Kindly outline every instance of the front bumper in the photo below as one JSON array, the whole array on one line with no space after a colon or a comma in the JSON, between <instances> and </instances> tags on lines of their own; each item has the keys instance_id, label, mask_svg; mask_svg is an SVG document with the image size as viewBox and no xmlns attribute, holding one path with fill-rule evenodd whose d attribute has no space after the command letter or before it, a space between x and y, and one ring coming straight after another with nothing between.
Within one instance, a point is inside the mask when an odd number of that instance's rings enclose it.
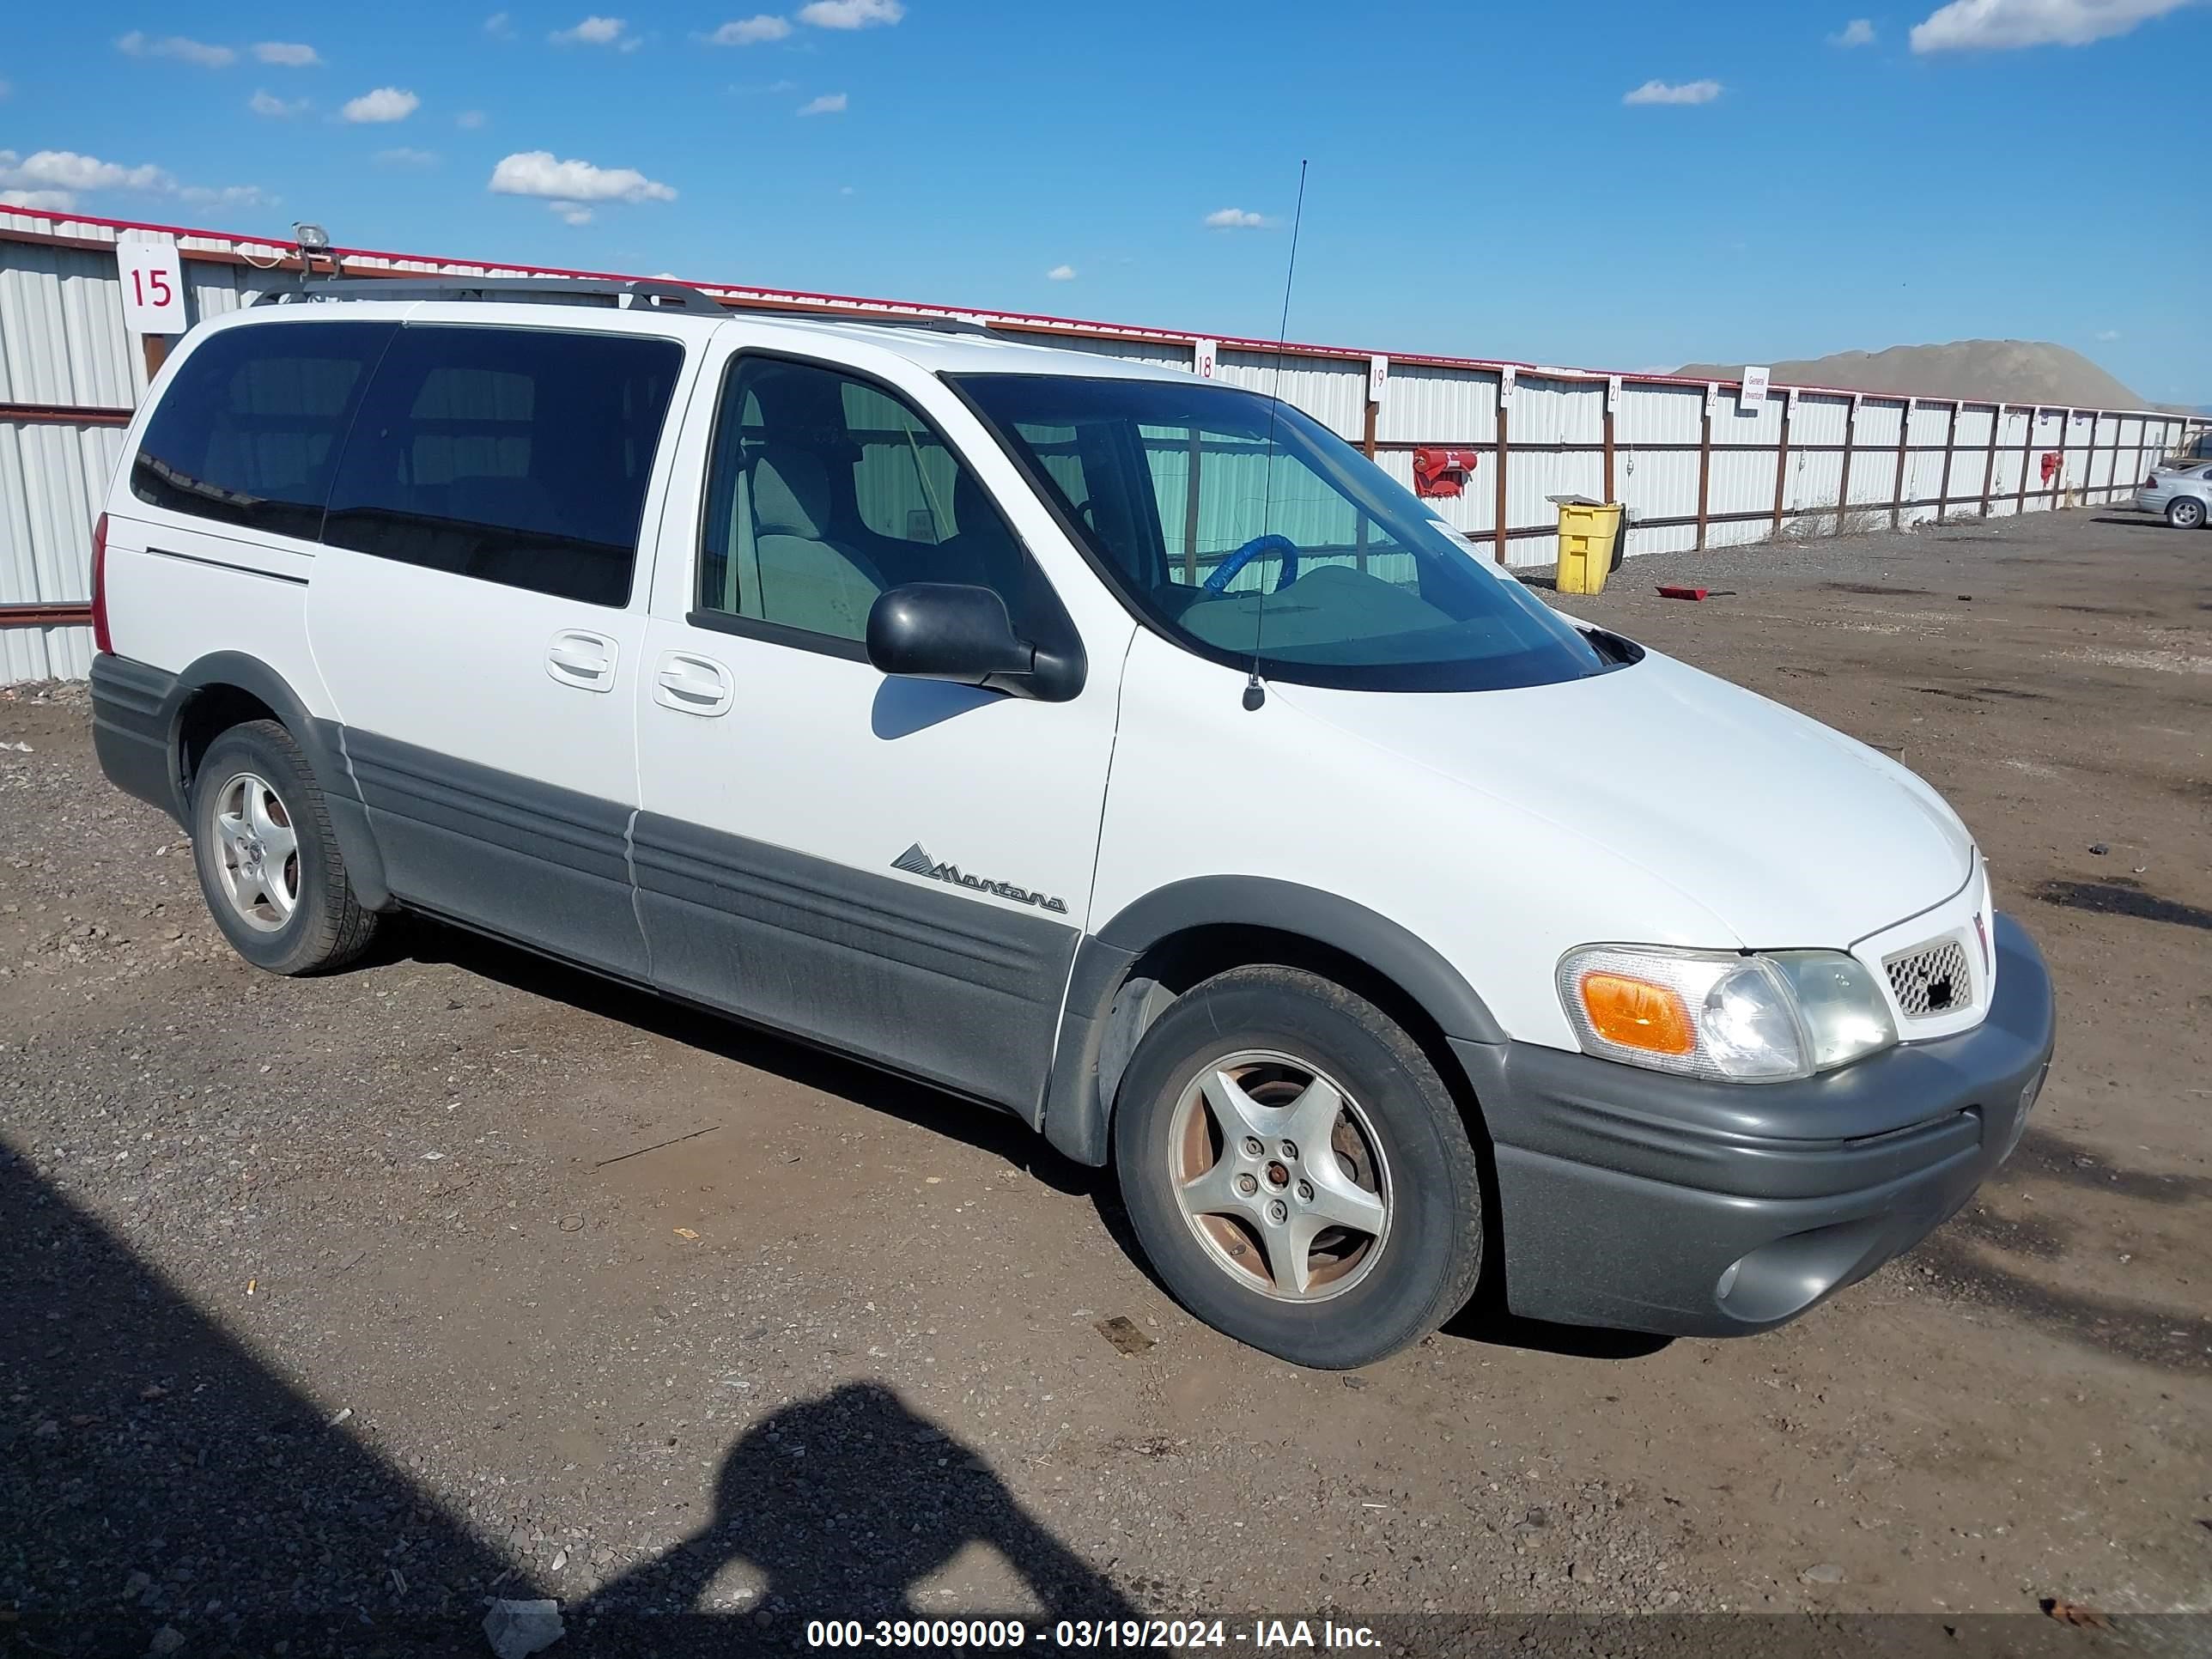
<instances>
[{"instance_id":1,"label":"front bumper","mask_svg":"<svg viewBox=\"0 0 2212 1659\"><path fill-rule=\"evenodd\" d=\"M1494 1141L1506 1299L1513 1312L1534 1318L1681 1335L1747 1334L1784 1323L1909 1248L1955 1212L2013 1149L2053 1048L2055 1012L2049 976L2033 941L2012 917L1996 917L1996 996L1983 1024L1958 1036L1903 1046L1816 1078L1778 1085L1726 1084L1680 1078L1533 1044L1456 1042Z\"/></svg>"}]
</instances>

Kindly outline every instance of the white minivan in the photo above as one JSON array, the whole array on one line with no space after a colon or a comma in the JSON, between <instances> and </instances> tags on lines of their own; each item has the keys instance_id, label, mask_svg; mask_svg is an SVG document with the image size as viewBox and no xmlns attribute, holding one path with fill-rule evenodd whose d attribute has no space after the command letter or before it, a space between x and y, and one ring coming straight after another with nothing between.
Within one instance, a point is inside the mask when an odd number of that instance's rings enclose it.
<instances>
[{"instance_id":1,"label":"white minivan","mask_svg":"<svg viewBox=\"0 0 2212 1659\"><path fill-rule=\"evenodd\" d=\"M976 328L733 313L672 284L362 281L266 299L187 334L135 418L95 543L95 742L108 777L186 825L214 918L248 961L285 975L333 969L360 955L385 913L416 910L927 1082L1024 1119L1071 1158L1115 1168L1135 1233L1162 1281L1200 1319L1301 1364L1351 1368L1420 1340L1474 1295L1547 1321L1709 1336L1771 1328L1873 1270L1955 1211L2015 1145L2053 1048L2053 999L2036 946L1991 901L1974 839L1933 790L1881 755L1771 702L1548 609L1339 438L1291 405L1167 368L1022 344Z\"/></svg>"}]
</instances>

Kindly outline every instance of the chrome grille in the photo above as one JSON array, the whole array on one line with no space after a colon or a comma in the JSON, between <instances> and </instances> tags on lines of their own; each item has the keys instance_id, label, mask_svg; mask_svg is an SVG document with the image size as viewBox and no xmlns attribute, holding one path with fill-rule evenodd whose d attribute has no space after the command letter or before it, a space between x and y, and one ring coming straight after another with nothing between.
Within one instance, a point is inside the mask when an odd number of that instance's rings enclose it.
<instances>
[{"instance_id":1,"label":"chrome grille","mask_svg":"<svg viewBox=\"0 0 2212 1659\"><path fill-rule=\"evenodd\" d=\"M1884 965L1902 1013L1909 1020L1938 1018L1971 1007L1973 994L1967 958L1962 945L1954 938L1925 944L1884 958Z\"/></svg>"}]
</instances>

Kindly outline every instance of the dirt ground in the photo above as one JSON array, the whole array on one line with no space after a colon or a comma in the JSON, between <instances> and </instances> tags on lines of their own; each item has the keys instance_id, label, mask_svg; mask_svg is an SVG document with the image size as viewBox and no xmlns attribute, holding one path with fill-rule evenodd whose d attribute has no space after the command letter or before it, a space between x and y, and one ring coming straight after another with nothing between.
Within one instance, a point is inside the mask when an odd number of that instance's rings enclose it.
<instances>
[{"instance_id":1,"label":"dirt ground","mask_svg":"<svg viewBox=\"0 0 2212 1659\"><path fill-rule=\"evenodd\" d=\"M484 1595L558 1597L576 1645L602 1622L682 1607L751 1637L830 1613L1594 1613L1632 1609L2023 1613L2057 1596L2124 1616L2212 1609L2212 539L2100 512L1632 562L1580 612L1851 732L1920 771L1960 810L2057 976L2058 1061L2020 1153L1972 1205L1921 1249L1784 1331L1743 1341L1662 1343L1468 1319L1394 1362L1351 1377L1305 1373L1236 1346L1185 1317L1136 1261L1109 1181L1054 1158L1012 1121L428 925L405 927L371 965L324 981L275 980L235 960L206 917L178 830L106 786L91 756L82 687L0 694L0 1595L51 1650L143 1653L161 1629L217 1648L276 1621L331 1620L394 1651L478 1651ZM1701 605L1658 599L1652 583L1692 578L1723 592ZM1127 1353L1097 1328L1116 1316L1136 1328Z\"/></svg>"}]
</instances>

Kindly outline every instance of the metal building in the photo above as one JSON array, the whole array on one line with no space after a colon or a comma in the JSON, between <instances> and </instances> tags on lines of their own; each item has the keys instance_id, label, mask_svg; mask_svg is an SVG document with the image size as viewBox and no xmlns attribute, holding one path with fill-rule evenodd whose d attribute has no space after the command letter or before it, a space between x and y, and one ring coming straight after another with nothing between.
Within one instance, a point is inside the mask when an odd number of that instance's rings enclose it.
<instances>
[{"instance_id":1,"label":"metal building","mask_svg":"<svg viewBox=\"0 0 2212 1659\"><path fill-rule=\"evenodd\" d=\"M1881 396L1813 387L1777 387L1765 398L1745 398L1741 386L1419 354L1376 358L1366 349L1204 337L1189 332L754 288L701 284L733 308L956 316L1073 349L1192 368L1208 363L1222 380L1279 394L1356 443L1409 486L1420 449L1474 451L1477 463L1461 495L1432 499L1434 513L1503 564L1547 565L1557 556L1551 495L1575 493L1626 503L1632 555L1920 523L1949 513L1994 517L2124 495L2158 457L2202 440L2212 424L2155 411L2067 409ZM129 423L167 342L126 332L115 245L128 237L176 243L192 322L235 308L254 290L303 280L298 246L219 233L0 207L0 684L88 673L89 532ZM314 258L315 274L378 275L607 275L341 249ZM2058 458L2046 483L2043 457Z\"/></svg>"}]
</instances>

